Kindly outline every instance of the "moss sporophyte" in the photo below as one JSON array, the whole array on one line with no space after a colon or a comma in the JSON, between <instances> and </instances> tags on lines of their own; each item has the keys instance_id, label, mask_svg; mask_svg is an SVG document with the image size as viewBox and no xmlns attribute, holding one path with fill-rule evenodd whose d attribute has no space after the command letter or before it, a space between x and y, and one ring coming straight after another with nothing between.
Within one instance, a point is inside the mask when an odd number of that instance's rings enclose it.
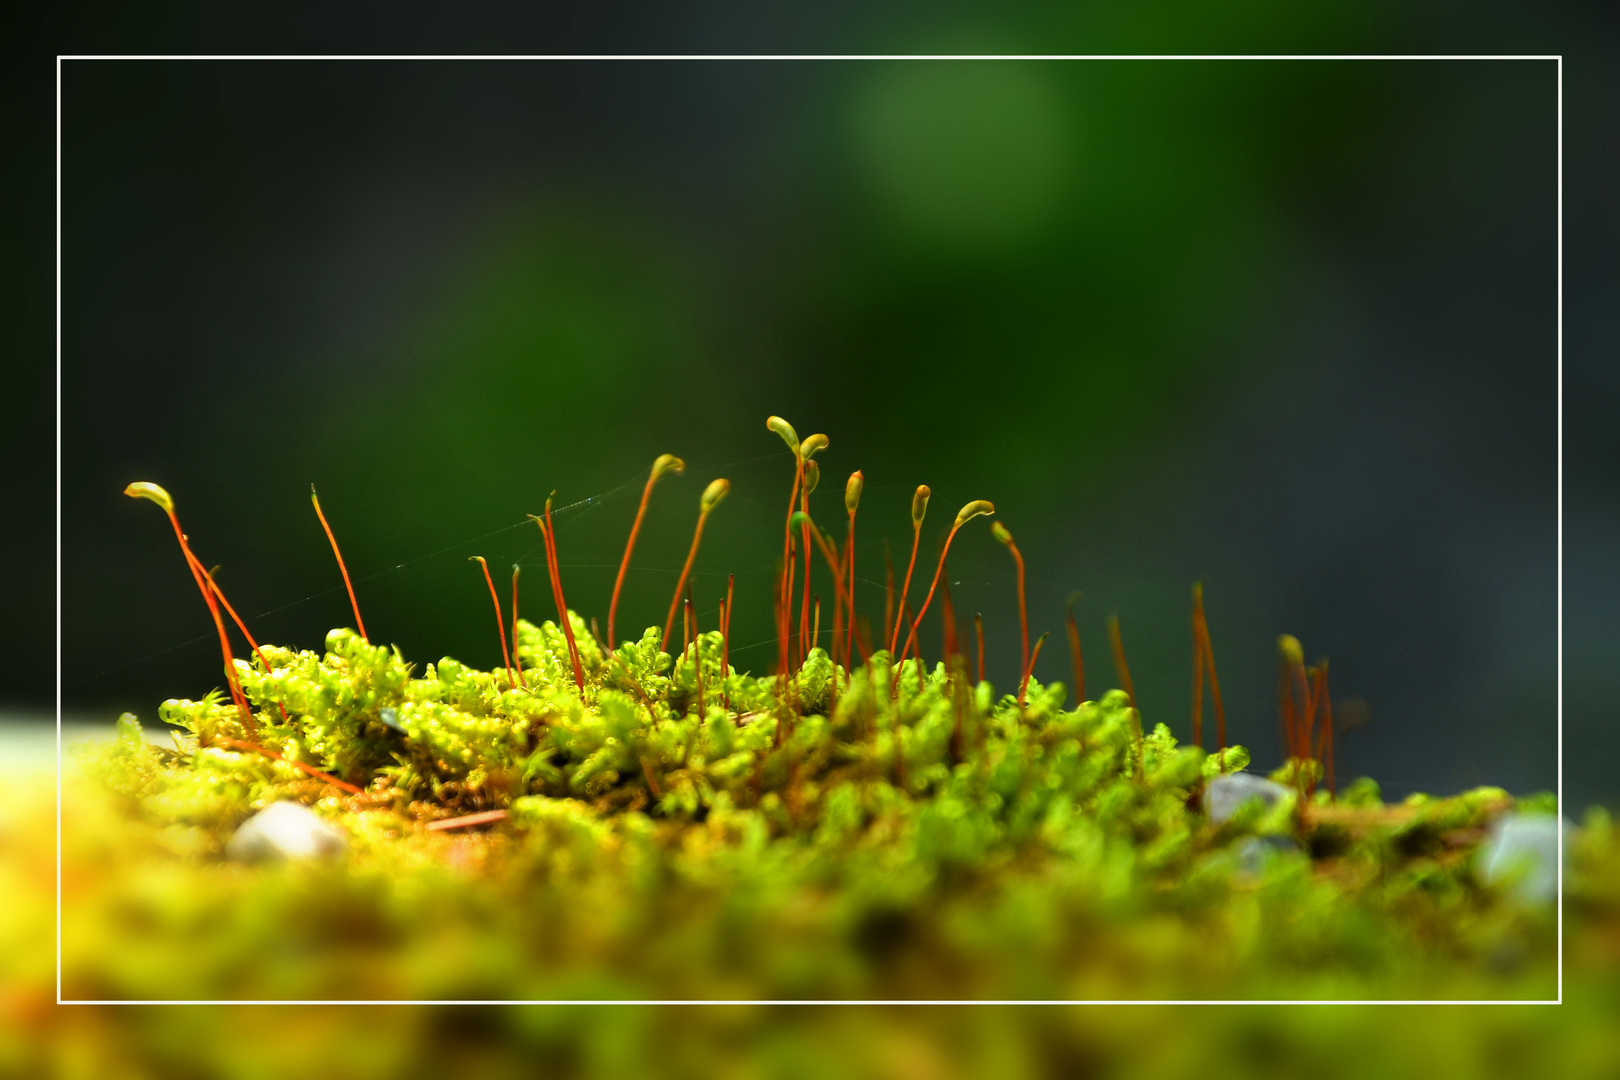
<instances>
[{"instance_id":1,"label":"moss sporophyte","mask_svg":"<svg viewBox=\"0 0 1620 1080\"><path fill-rule=\"evenodd\" d=\"M503 666L487 672L447 657L419 668L368 636L333 533L312 494L352 602L355 627L331 630L320 652L257 643L193 551L166 490L142 481L125 490L164 509L219 637L226 687L199 700L166 700L157 712L178 730L171 750L147 741L133 716L89 771L132 828L193 830L198 839L182 861L199 873L224 865L227 840L254 812L284 799L307 804L350 837L349 875L373 865L409 877L422 844L479 843L484 873L514 905L540 901L558 925L586 917L569 904L623 909L607 938L641 941L663 922L703 941L698 957L589 945L574 963L629 972L662 994L757 996L1084 996L1148 979L1125 993L1288 994L1289 981L1331 972L1361 993L1416 971L1486 970L1506 939L1537 960L1520 968L1540 979L1551 915L1478 878L1474 853L1516 801L1498 788L1386 806L1371 779L1337 788L1326 660L1307 668L1297 639L1279 641L1278 710L1287 757L1267 780L1248 776L1249 750L1229 744L1201 585L1191 593L1193 688L1187 743L1164 722L1143 726L1116 616L1106 623L1121 688L1088 701L1073 602L1064 608L1075 690L1036 679L1021 552L1001 520L988 527L1012 555L1022 655L1016 692L998 694L984 676L984 620L974 614L974 675L959 643L944 570L952 539L996 508L975 499L957 512L920 605L910 592L931 489L918 485L912 504L913 541L896 600L891 575L878 647L856 602L856 519L865 477L857 470L845 484L843 542L821 524L813 503L829 441L772 416L766 424L792 452L782 549L772 592L776 645L773 669L756 676L730 666L734 592L729 580L714 629L699 626L688 582L706 524L731 487L724 478L707 485L664 625L619 641L616 613L653 485L685 464L667 453L653 463L623 552L602 637L566 603L549 500L539 516L556 619L521 619L513 567L510 635L487 563L475 555L494 606ZM944 654L926 663L918 633L943 582ZM1213 752L1206 753L1202 719L1205 677L1216 720ZM236 659L222 609L247 641L251 659ZM820 595L833 600L824 638Z\"/></svg>"}]
</instances>

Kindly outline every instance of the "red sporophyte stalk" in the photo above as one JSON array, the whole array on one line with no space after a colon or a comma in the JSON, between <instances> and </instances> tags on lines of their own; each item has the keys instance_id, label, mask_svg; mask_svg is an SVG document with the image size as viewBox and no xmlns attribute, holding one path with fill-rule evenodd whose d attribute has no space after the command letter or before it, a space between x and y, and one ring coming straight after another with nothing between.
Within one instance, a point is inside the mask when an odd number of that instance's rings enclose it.
<instances>
[{"instance_id":1,"label":"red sporophyte stalk","mask_svg":"<svg viewBox=\"0 0 1620 1080\"><path fill-rule=\"evenodd\" d=\"M261 745L256 742L220 737L218 741L238 749L251 751L276 760L284 761L308 775L326 782L354 795L362 794L362 789L338 778Z\"/></svg>"},{"instance_id":2,"label":"red sporophyte stalk","mask_svg":"<svg viewBox=\"0 0 1620 1080\"><path fill-rule=\"evenodd\" d=\"M985 667L984 660L985 656L982 613L976 612L974 616L974 626L976 639L977 661L977 683L983 683L985 676Z\"/></svg>"},{"instance_id":3,"label":"red sporophyte stalk","mask_svg":"<svg viewBox=\"0 0 1620 1080\"><path fill-rule=\"evenodd\" d=\"M270 663L240 617L225 597L215 578L218 567L206 573L208 585L247 641L250 647L258 657L267 675L274 671ZM285 706L280 702L276 702L284 722L289 719Z\"/></svg>"},{"instance_id":4,"label":"red sporophyte stalk","mask_svg":"<svg viewBox=\"0 0 1620 1080\"><path fill-rule=\"evenodd\" d=\"M1306 725L1302 713L1310 707L1310 695L1303 663L1303 650L1297 638L1291 635L1283 635L1278 638L1279 661L1279 695L1286 732L1286 747L1289 758L1303 759L1309 756L1309 744L1301 738Z\"/></svg>"},{"instance_id":5,"label":"red sporophyte stalk","mask_svg":"<svg viewBox=\"0 0 1620 1080\"><path fill-rule=\"evenodd\" d=\"M889 651L892 658L899 644L899 632L909 590L909 584L915 566L920 540L920 529L926 513L927 504L931 496L931 489L926 485L919 485L914 494L911 511L914 533L913 545L900 596L899 604L902 614L902 619L897 620L893 628L889 645Z\"/></svg>"},{"instance_id":6,"label":"red sporophyte stalk","mask_svg":"<svg viewBox=\"0 0 1620 1080\"><path fill-rule=\"evenodd\" d=\"M734 575L728 575L728 587L721 618L722 652L721 675L723 682L729 678L729 650L730 628L734 594ZM725 692L725 704L728 712L730 708L729 688Z\"/></svg>"},{"instance_id":7,"label":"red sporophyte stalk","mask_svg":"<svg viewBox=\"0 0 1620 1080\"><path fill-rule=\"evenodd\" d=\"M819 593L814 595L813 608L812 628L810 636L810 648L813 649L817 647L819 640L820 602Z\"/></svg>"},{"instance_id":8,"label":"red sporophyte stalk","mask_svg":"<svg viewBox=\"0 0 1620 1080\"><path fill-rule=\"evenodd\" d=\"M730 488L729 480L721 478L710 483L700 498L700 514L695 527L692 543L673 595L660 643L660 651L665 649L672 631L675 615L700 544L703 531L708 515L725 498Z\"/></svg>"},{"instance_id":9,"label":"red sporophyte stalk","mask_svg":"<svg viewBox=\"0 0 1620 1080\"><path fill-rule=\"evenodd\" d=\"M1203 601L1202 588L1200 582L1195 590L1194 627L1199 649L1206 665L1209 679L1211 698L1216 714L1216 733L1220 767L1224 770L1224 753L1226 742L1224 711Z\"/></svg>"},{"instance_id":10,"label":"red sporophyte stalk","mask_svg":"<svg viewBox=\"0 0 1620 1080\"><path fill-rule=\"evenodd\" d=\"M942 587L943 659L949 671L952 658L957 655L959 646L956 617L950 590L949 573L942 576Z\"/></svg>"},{"instance_id":11,"label":"red sporophyte stalk","mask_svg":"<svg viewBox=\"0 0 1620 1080\"><path fill-rule=\"evenodd\" d=\"M950 546L960 528L968 521L979 516L995 514L995 509L992 503L986 500L975 500L963 506L958 513L942 547L938 565L927 595L912 624L908 637L908 645L916 639L917 630L930 604L943 571ZM896 673L905 657L903 652L895 667ZM894 689L898 691L898 678ZM920 519L914 512L914 516L920 523Z\"/></svg>"},{"instance_id":12,"label":"red sporophyte stalk","mask_svg":"<svg viewBox=\"0 0 1620 1080\"><path fill-rule=\"evenodd\" d=\"M1073 598L1065 605L1066 619L1066 629L1074 674L1074 684L1075 704L1077 708L1084 700L1084 669L1079 632L1072 608Z\"/></svg>"},{"instance_id":13,"label":"red sporophyte stalk","mask_svg":"<svg viewBox=\"0 0 1620 1080\"><path fill-rule=\"evenodd\" d=\"M855 552L855 521L860 499L864 486L864 473L857 469L846 483L845 500L848 522L844 553L845 566L843 577L847 611L843 661L846 671L852 668L852 650L856 628L856 610L854 592Z\"/></svg>"},{"instance_id":14,"label":"red sporophyte stalk","mask_svg":"<svg viewBox=\"0 0 1620 1080\"><path fill-rule=\"evenodd\" d=\"M161 486L148 482L133 482L124 489L124 495L135 498L146 498L163 509L171 523L189 570L207 605L216 627L228 686L234 703L239 709L245 726L250 734L256 733L256 725L237 676L234 658L215 597L216 587L211 587L211 580L190 548L187 538L179 523L172 498Z\"/></svg>"},{"instance_id":15,"label":"red sporophyte stalk","mask_svg":"<svg viewBox=\"0 0 1620 1080\"><path fill-rule=\"evenodd\" d=\"M841 596L843 591L842 560L831 538L811 521L803 511L794 513L793 520L801 529L808 528L809 532L834 578L834 588L836 593ZM819 629L808 635L812 648L819 639ZM836 660L834 652L829 648L829 656ZM814 483L808 485L813 489Z\"/></svg>"},{"instance_id":16,"label":"red sporophyte stalk","mask_svg":"<svg viewBox=\"0 0 1620 1080\"><path fill-rule=\"evenodd\" d=\"M692 661L694 668L695 691L697 715L700 719L705 716L701 645L701 637L695 609L689 585L685 602L686 615L684 621L687 625L692 647Z\"/></svg>"},{"instance_id":17,"label":"red sporophyte stalk","mask_svg":"<svg viewBox=\"0 0 1620 1080\"><path fill-rule=\"evenodd\" d=\"M1325 767L1330 797L1336 800L1336 785L1334 763L1334 734L1331 701L1328 686L1328 661L1324 659L1319 662L1319 684L1317 695L1322 707L1323 713L1322 748L1317 752Z\"/></svg>"},{"instance_id":18,"label":"red sporophyte stalk","mask_svg":"<svg viewBox=\"0 0 1620 1080\"><path fill-rule=\"evenodd\" d=\"M895 617L895 610L894 571L892 562L890 545L888 539L884 537L882 544L884 554L885 572L885 599L883 633L883 639L885 643L890 637Z\"/></svg>"},{"instance_id":19,"label":"red sporophyte stalk","mask_svg":"<svg viewBox=\"0 0 1620 1080\"><path fill-rule=\"evenodd\" d=\"M544 539L547 564L554 600L569 653L577 688L583 693L585 684L583 670L562 586L551 518L552 497L548 497L543 518L531 515L540 527Z\"/></svg>"},{"instance_id":20,"label":"red sporophyte stalk","mask_svg":"<svg viewBox=\"0 0 1620 1080\"><path fill-rule=\"evenodd\" d=\"M1278 712L1285 760L1296 757L1295 726L1292 684L1292 673L1282 645L1282 639L1279 640L1277 691Z\"/></svg>"},{"instance_id":21,"label":"red sporophyte stalk","mask_svg":"<svg viewBox=\"0 0 1620 1080\"><path fill-rule=\"evenodd\" d=\"M355 618L357 628L362 638L369 642L369 638L363 624L352 584L336 540L331 528L321 509L313 483L311 489L312 503L338 562L345 586L348 593Z\"/></svg>"},{"instance_id":22,"label":"red sporophyte stalk","mask_svg":"<svg viewBox=\"0 0 1620 1080\"><path fill-rule=\"evenodd\" d=\"M788 447L795 460L794 480L790 492L784 529L783 574L779 584L778 609L779 633L784 639L790 634L792 605L793 556L792 517L798 506L800 489L804 479L804 457L801 443L792 425L782 417L772 415L767 418L767 429L776 433ZM787 674L790 661L789 642L783 640L779 642L783 674Z\"/></svg>"},{"instance_id":23,"label":"red sporophyte stalk","mask_svg":"<svg viewBox=\"0 0 1620 1080\"><path fill-rule=\"evenodd\" d=\"M518 621L519 613L519 585L520 567L517 563L512 565L511 592L512 615L511 620L511 652L514 657L518 657L517 669L519 673L520 684L522 684L522 668L519 647Z\"/></svg>"},{"instance_id":24,"label":"red sporophyte stalk","mask_svg":"<svg viewBox=\"0 0 1620 1080\"><path fill-rule=\"evenodd\" d=\"M508 647L507 637L499 600L485 559L481 556L471 556L468 560L478 562L486 579L497 620L499 638L502 646L503 656L510 684L521 686L525 685L520 671L514 672L511 653Z\"/></svg>"},{"instance_id":25,"label":"red sporophyte stalk","mask_svg":"<svg viewBox=\"0 0 1620 1080\"><path fill-rule=\"evenodd\" d=\"M1291 635L1281 635L1278 640L1280 672L1279 697L1285 704L1283 719L1289 730L1287 741L1289 757L1294 760L1294 779L1296 789L1299 793L1298 813L1303 814L1307 795L1303 761L1310 757L1314 706L1307 673L1303 661L1303 649L1298 639Z\"/></svg>"},{"instance_id":26,"label":"red sporophyte stalk","mask_svg":"<svg viewBox=\"0 0 1620 1080\"><path fill-rule=\"evenodd\" d=\"M1010 550L1016 565L1022 651L1022 667L1026 672L1030 665L1030 652L1025 585L1025 565L1020 552L1010 533L1002 523L998 521L992 524L992 536Z\"/></svg>"},{"instance_id":27,"label":"red sporophyte stalk","mask_svg":"<svg viewBox=\"0 0 1620 1080\"><path fill-rule=\"evenodd\" d=\"M617 575L608 614L608 632L606 646L610 652L615 644L616 610L634 547L656 482L663 476L670 473L679 474L684 471L685 462L671 454L662 454L655 460L645 486L638 510L633 523Z\"/></svg>"},{"instance_id":28,"label":"red sporophyte stalk","mask_svg":"<svg viewBox=\"0 0 1620 1080\"><path fill-rule=\"evenodd\" d=\"M798 663L802 665L810 647L807 641L809 635L812 567L810 540L811 525L808 510L808 496L819 483L819 467L811 458L814 453L826 447L828 440L824 434L814 434L804 440L801 446L804 475L800 490L800 512L805 516L800 523L801 543L804 565L803 597L800 605L799 650Z\"/></svg>"},{"instance_id":29,"label":"red sporophyte stalk","mask_svg":"<svg viewBox=\"0 0 1620 1080\"><path fill-rule=\"evenodd\" d=\"M1202 688L1205 663L1202 637L1199 631L1198 617L1201 604L1201 583L1195 583L1193 587L1193 607L1190 619L1193 642L1192 740L1193 744L1202 749Z\"/></svg>"},{"instance_id":30,"label":"red sporophyte stalk","mask_svg":"<svg viewBox=\"0 0 1620 1080\"><path fill-rule=\"evenodd\" d=\"M1122 689L1126 690L1131 708L1136 708L1133 686L1125 655L1120 629L1118 615L1114 614L1109 617L1107 625L1116 673Z\"/></svg>"},{"instance_id":31,"label":"red sporophyte stalk","mask_svg":"<svg viewBox=\"0 0 1620 1080\"><path fill-rule=\"evenodd\" d=\"M1134 691L1126 659L1120 631L1118 616L1114 614L1109 617L1107 627L1116 670L1122 688L1126 691L1131 708L1135 739L1137 744L1136 763L1138 781L1145 781L1145 741L1139 713L1134 696Z\"/></svg>"},{"instance_id":32,"label":"red sporophyte stalk","mask_svg":"<svg viewBox=\"0 0 1620 1080\"><path fill-rule=\"evenodd\" d=\"M1024 708L1026 701L1027 688L1031 678L1034 664L1037 660L1042 647L1050 632L1044 632L1037 641L1034 647L1028 664L1023 672L1017 699L1017 704L1020 709Z\"/></svg>"}]
</instances>

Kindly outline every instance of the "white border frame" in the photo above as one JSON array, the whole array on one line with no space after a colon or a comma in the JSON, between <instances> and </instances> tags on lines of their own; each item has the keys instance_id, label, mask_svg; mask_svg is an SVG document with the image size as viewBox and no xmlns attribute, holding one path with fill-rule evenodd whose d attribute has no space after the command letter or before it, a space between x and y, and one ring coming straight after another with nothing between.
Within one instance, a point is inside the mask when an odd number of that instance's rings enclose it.
<instances>
[{"instance_id":1,"label":"white border frame","mask_svg":"<svg viewBox=\"0 0 1620 1080\"><path fill-rule=\"evenodd\" d=\"M153 60L226 61L353 60L467 61L766 61L985 60L1180 61L1553 61L1556 66L1556 210L1557 502L1557 797L1560 820L1563 814L1563 613L1564 255L1563 54L754 54L280 54L262 55L240 54L58 54L55 59L55 231L56 603L57 757L56 834L56 1005L513 1005L557 1004L644 1005L809 1004L818 1005L1392 1005L1561 1005L1564 999L1564 962L1563 859L1558 865L1557 960L1557 997L1553 999L729 999L68 999L62 997L61 784L62 748L61 563L61 473L62 269L61 228L62 65L64 61Z\"/></svg>"}]
</instances>

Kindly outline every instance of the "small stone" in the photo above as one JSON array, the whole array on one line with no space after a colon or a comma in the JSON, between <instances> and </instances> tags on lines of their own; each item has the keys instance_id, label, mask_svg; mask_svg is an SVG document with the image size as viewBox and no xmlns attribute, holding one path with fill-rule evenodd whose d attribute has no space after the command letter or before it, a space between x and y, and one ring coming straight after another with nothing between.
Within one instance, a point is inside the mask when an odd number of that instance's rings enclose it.
<instances>
[{"instance_id":1,"label":"small stone","mask_svg":"<svg viewBox=\"0 0 1620 1080\"><path fill-rule=\"evenodd\" d=\"M1259 798L1268 809L1292 792L1289 788L1264 778L1241 772L1215 777L1206 784L1203 799L1204 812L1212 824L1222 824L1231 819L1240 807L1252 798Z\"/></svg>"},{"instance_id":2,"label":"small stone","mask_svg":"<svg viewBox=\"0 0 1620 1080\"><path fill-rule=\"evenodd\" d=\"M1575 828L1568 819L1546 814L1508 813L1493 824L1475 856L1475 869L1478 879L1487 886L1506 886L1521 901L1528 904L1551 904L1557 900L1561 834Z\"/></svg>"},{"instance_id":3,"label":"small stone","mask_svg":"<svg viewBox=\"0 0 1620 1080\"><path fill-rule=\"evenodd\" d=\"M1240 872L1252 877L1259 877L1270 859L1281 853L1301 851L1299 844L1289 837L1272 835L1264 836L1244 836L1233 847Z\"/></svg>"},{"instance_id":4,"label":"small stone","mask_svg":"<svg viewBox=\"0 0 1620 1080\"><path fill-rule=\"evenodd\" d=\"M300 803L282 800L272 804L250 818L239 827L227 845L226 854L234 860L245 862L333 857L341 854L347 849L344 835Z\"/></svg>"}]
</instances>

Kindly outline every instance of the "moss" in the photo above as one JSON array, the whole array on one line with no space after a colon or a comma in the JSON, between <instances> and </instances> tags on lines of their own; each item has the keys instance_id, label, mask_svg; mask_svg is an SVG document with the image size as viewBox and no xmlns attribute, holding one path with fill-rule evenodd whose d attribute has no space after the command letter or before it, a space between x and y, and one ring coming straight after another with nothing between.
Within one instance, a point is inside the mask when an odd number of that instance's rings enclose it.
<instances>
[{"instance_id":1,"label":"moss","mask_svg":"<svg viewBox=\"0 0 1620 1080\"><path fill-rule=\"evenodd\" d=\"M683 660L658 650L658 628L606 655L574 617L587 684L575 687L565 640L553 623L517 626L525 684L445 658L418 671L397 652L336 629L322 654L269 647L237 671L271 758L224 743L251 737L223 696L163 703L160 717L181 727L172 750L153 745L127 714L113 743L86 751L77 768L67 859L102 872L69 892L65 977L69 996L488 996L823 997L1160 995L1550 995L1554 917L1477 885L1467 856L1482 827L1514 801L1496 788L1384 808L1371 781L1351 783L1340 802L1299 814L1291 798L1211 827L1196 796L1219 763L1159 725L1145 735L1122 691L1065 710L1063 685L1030 683L1025 706L939 666L894 673L884 652L850 672L816 649L793 677L759 678L720 667L721 637L710 633ZM256 809L283 797L304 801L348 832L352 850L343 864L244 869L223 860L224 841ZM479 832L425 831L428 822L497 808L508 819ZM294 767L296 760L363 789L353 796ZM1233 746L1224 763L1241 769L1250 755ZM1256 849L1246 836L1286 840Z\"/></svg>"}]
</instances>

